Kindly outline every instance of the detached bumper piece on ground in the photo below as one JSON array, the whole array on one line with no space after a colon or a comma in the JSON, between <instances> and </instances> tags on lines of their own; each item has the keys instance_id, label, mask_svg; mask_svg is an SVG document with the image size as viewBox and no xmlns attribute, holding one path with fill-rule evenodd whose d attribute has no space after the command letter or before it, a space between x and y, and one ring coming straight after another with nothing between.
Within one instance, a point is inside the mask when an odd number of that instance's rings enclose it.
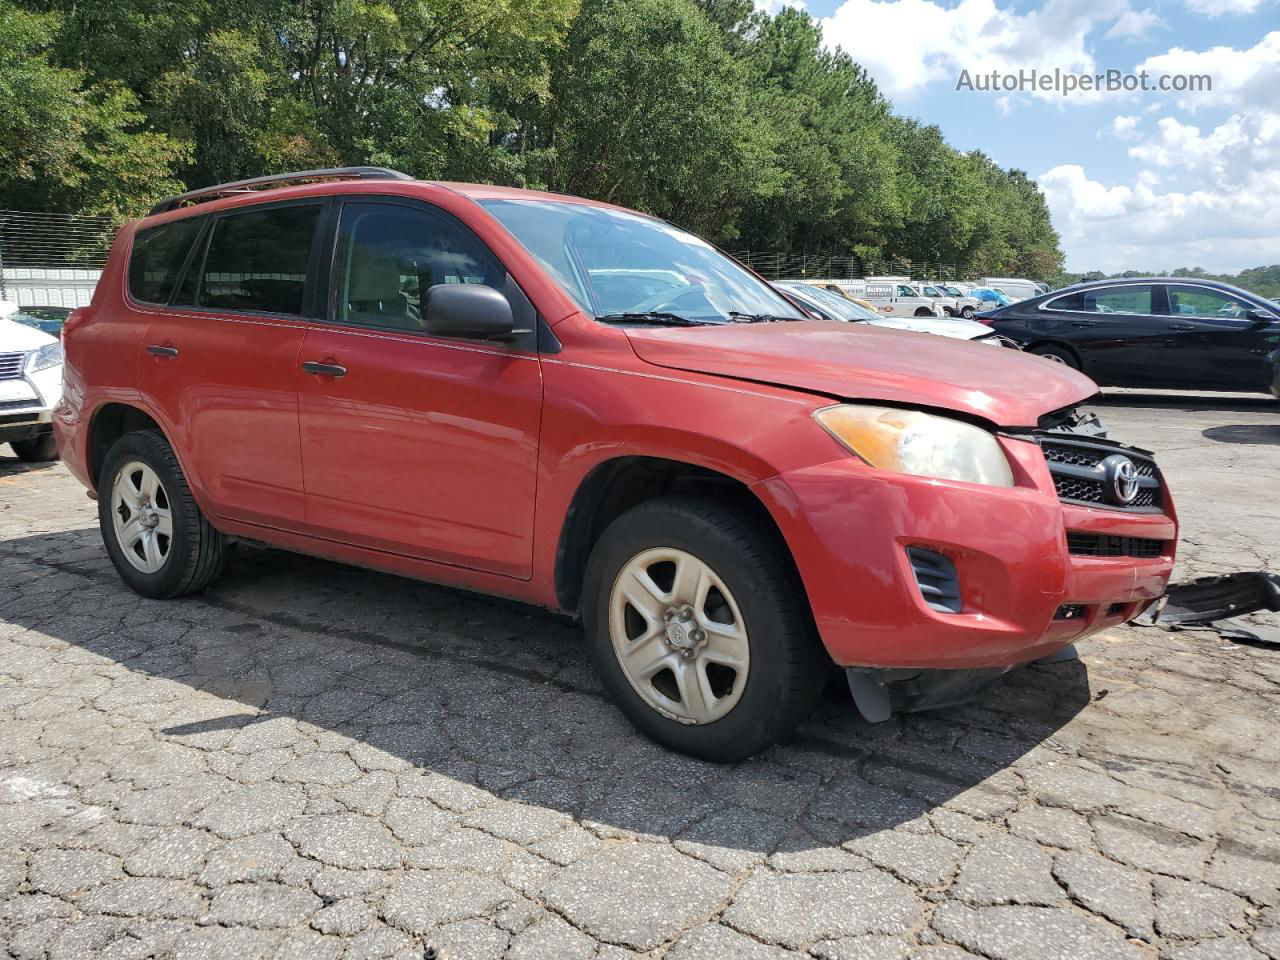
<instances>
[{"instance_id":1,"label":"detached bumper piece on ground","mask_svg":"<svg viewBox=\"0 0 1280 960\"><path fill-rule=\"evenodd\" d=\"M1212 629L1224 638L1252 643L1280 646L1280 630L1275 628L1265 629L1260 633L1225 623L1228 619L1263 611L1280 612L1280 576L1262 571L1248 571L1221 576L1200 578L1185 583L1170 585L1165 599L1134 622L1139 625L1159 626L1168 629Z\"/></svg>"}]
</instances>

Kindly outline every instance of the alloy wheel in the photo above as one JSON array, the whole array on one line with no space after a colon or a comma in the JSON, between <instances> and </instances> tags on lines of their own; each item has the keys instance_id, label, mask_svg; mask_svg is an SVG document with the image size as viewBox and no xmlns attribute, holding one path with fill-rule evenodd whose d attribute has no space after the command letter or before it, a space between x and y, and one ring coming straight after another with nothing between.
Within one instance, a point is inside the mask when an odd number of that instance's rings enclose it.
<instances>
[{"instance_id":1,"label":"alloy wheel","mask_svg":"<svg viewBox=\"0 0 1280 960\"><path fill-rule=\"evenodd\" d=\"M162 569L170 554L173 534L173 516L167 493L154 469L140 461L130 461L116 473L111 492L111 511L115 536L121 551L132 566L142 573L154 574Z\"/></svg>"},{"instance_id":2,"label":"alloy wheel","mask_svg":"<svg viewBox=\"0 0 1280 960\"><path fill-rule=\"evenodd\" d=\"M641 698L661 715L684 724L705 724L720 719L735 707L745 688L750 662L750 649L745 621L730 590L712 568L698 557L677 548L657 547L640 552L622 567L612 587L609 604L609 627L614 652L626 678Z\"/></svg>"}]
</instances>

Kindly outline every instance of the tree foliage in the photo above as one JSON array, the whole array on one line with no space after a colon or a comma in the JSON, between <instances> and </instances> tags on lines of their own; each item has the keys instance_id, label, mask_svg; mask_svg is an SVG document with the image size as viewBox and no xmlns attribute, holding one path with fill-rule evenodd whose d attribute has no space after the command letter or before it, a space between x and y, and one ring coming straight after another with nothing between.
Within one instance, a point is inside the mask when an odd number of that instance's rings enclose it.
<instances>
[{"instance_id":1,"label":"tree foliage","mask_svg":"<svg viewBox=\"0 0 1280 960\"><path fill-rule=\"evenodd\" d=\"M165 191L290 169L366 163L392 166L421 177L507 183L591 196L654 213L734 248L878 257L948 264L974 272L1050 276L1061 268L1061 256L1043 197L1024 172L1002 169L985 155L952 150L937 128L898 116L865 71L842 52L825 47L815 19L791 6L769 16L748 0L94 0L0 0L0 201L11 206L134 215Z\"/></svg>"}]
</instances>

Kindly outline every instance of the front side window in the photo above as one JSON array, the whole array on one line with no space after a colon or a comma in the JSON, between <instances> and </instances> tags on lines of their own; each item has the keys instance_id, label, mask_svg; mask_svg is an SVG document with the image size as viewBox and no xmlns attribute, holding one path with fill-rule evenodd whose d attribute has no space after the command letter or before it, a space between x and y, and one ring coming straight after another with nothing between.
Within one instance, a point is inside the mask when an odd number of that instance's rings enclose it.
<instances>
[{"instance_id":1,"label":"front side window","mask_svg":"<svg viewBox=\"0 0 1280 960\"><path fill-rule=\"evenodd\" d=\"M763 315L803 320L797 308L762 281L703 240L662 221L623 211L575 203L535 200L488 199L479 201L531 254L583 311L599 318L616 318L628 314L669 314L689 322L720 323Z\"/></svg>"},{"instance_id":2,"label":"front side window","mask_svg":"<svg viewBox=\"0 0 1280 960\"><path fill-rule=\"evenodd\" d=\"M917 292L908 286L903 285L899 285L897 289L898 291L898 296L903 297L913 297L918 296Z\"/></svg>"},{"instance_id":3,"label":"front side window","mask_svg":"<svg viewBox=\"0 0 1280 960\"><path fill-rule=\"evenodd\" d=\"M377 203L346 203L343 208L339 237L335 320L342 323L419 331L425 330L425 300L428 289L437 284L484 284L508 293L505 268L464 228L442 216L404 205Z\"/></svg>"},{"instance_id":4,"label":"front side window","mask_svg":"<svg viewBox=\"0 0 1280 960\"><path fill-rule=\"evenodd\" d=\"M168 304L176 280L203 222L204 217L190 217L169 222L138 231L133 240L128 270L129 294L136 300L147 303Z\"/></svg>"},{"instance_id":5,"label":"front side window","mask_svg":"<svg viewBox=\"0 0 1280 960\"><path fill-rule=\"evenodd\" d=\"M1152 314L1153 287L1149 285L1128 286L1079 291L1053 300L1044 305L1044 309L1103 314L1131 314L1148 315Z\"/></svg>"},{"instance_id":6,"label":"front side window","mask_svg":"<svg viewBox=\"0 0 1280 960\"><path fill-rule=\"evenodd\" d=\"M1242 300L1212 289L1188 285L1169 285L1167 289L1169 308L1169 313L1176 316L1210 318L1238 319L1246 317L1252 305Z\"/></svg>"},{"instance_id":7,"label":"front side window","mask_svg":"<svg viewBox=\"0 0 1280 960\"><path fill-rule=\"evenodd\" d=\"M307 274L312 245L321 210L319 203L254 209L220 216L214 223L197 294L198 306L218 309L299 315L303 313Z\"/></svg>"}]
</instances>

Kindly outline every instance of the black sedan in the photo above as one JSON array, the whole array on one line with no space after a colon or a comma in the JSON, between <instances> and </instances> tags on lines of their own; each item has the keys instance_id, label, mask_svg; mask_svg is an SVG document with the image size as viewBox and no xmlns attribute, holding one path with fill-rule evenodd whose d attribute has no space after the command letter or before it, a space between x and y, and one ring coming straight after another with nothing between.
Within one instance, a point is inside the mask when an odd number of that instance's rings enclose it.
<instances>
[{"instance_id":1,"label":"black sedan","mask_svg":"<svg viewBox=\"0 0 1280 960\"><path fill-rule=\"evenodd\" d=\"M996 331L1018 342L1027 351L1079 369L1103 386L1266 392L1274 392L1273 378L1280 349L1280 307L1266 299L1233 286L1211 281L1171 278L1136 278L1090 282L1061 289L985 313Z\"/></svg>"}]
</instances>

